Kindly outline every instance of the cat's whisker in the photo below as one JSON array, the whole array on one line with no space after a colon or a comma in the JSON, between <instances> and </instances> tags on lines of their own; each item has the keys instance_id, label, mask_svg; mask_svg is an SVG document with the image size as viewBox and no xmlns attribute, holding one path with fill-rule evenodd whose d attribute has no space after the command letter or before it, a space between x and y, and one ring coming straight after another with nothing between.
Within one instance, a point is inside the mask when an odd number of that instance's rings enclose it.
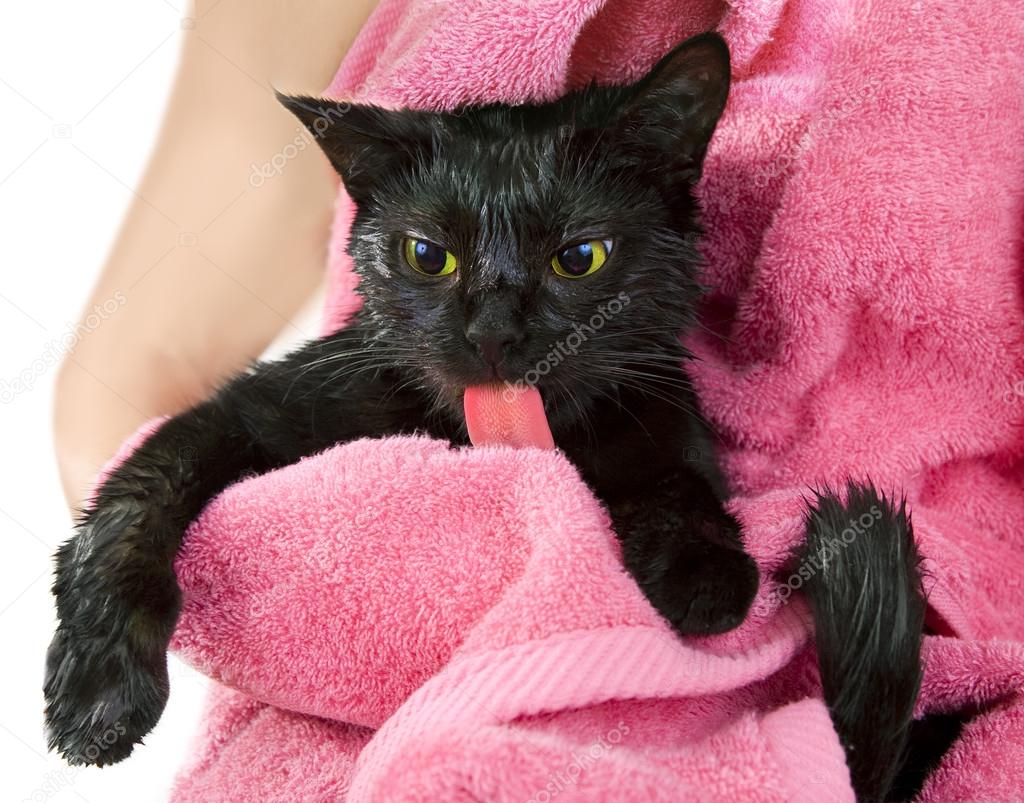
<instances>
[{"instance_id":1,"label":"cat's whisker","mask_svg":"<svg viewBox=\"0 0 1024 803\"><path fill-rule=\"evenodd\" d=\"M639 370L646 367L656 370L667 368L667 365L648 362L642 362L634 360L615 361L595 360L594 365L604 371L614 371L619 374L632 376L652 381L661 385L683 389L692 389L692 383L682 372L677 376L672 376L661 373L653 373L649 371Z\"/></svg>"},{"instance_id":2,"label":"cat's whisker","mask_svg":"<svg viewBox=\"0 0 1024 803\"><path fill-rule=\"evenodd\" d=\"M286 401L295 385L305 377L310 371L333 362L346 362L346 368L360 363L360 358L365 359L369 358L374 359L389 357L397 357L401 352L390 349L384 350L379 347L374 346L331 355L301 364L295 368L298 372L286 390L282 402ZM336 375L332 374L327 381L332 380Z\"/></svg>"},{"instance_id":3,"label":"cat's whisker","mask_svg":"<svg viewBox=\"0 0 1024 803\"><path fill-rule=\"evenodd\" d=\"M625 388L634 390L658 399L691 415L697 416L699 411L677 398L667 395L659 390L657 385L652 386L652 380L636 377L632 374L619 372L613 367L609 367L609 372L615 375L613 381Z\"/></svg>"},{"instance_id":4,"label":"cat's whisker","mask_svg":"<svg viewBox=\"0 0 1024 803\"><path fill-rule=\"evenodd\" d=\"M694 327L702 330L706 333L720 340L727 345L732 345L736 342L732 338L727 335L723 334L712 329L698 319L695 319L692 323Z\"/></svg>"},{"instance_id":5,"label":"cat's whisker","mask_svg":"<svg viewBox=\"0 0 1024 803\"><path fill-rule=\"evenodd\" d=\"M567 400L571 402L578 414L580 420L585 425L587 433L588 445L597 441L597 434L584 405L579 400L572 392L564 381L556 378L556 381L561 388ZM575 381L580 381L577 376ZM580 383L586 386L585 382Z\"/></svg>"},{"instance_id":6,"label":"cat's whisker","mask_svg":"<svg viewBox=\"0 0 1024 803\"><path fill-rule=\"evenodd\" d=\"M689 389L693 386L685 376L674 377L641 369L643 364L632 362L614 364L610 363L599 364L601 368L613 370L620 374L647 380L666 386L684 389ZM656 368L662 368L665 366L646 366Z\"/></svg>"},{"instance_id":7,"label":"cat's whisker","mask_svg":"<svg viewBox=\"0 0 1024 803\"><path fill-rule=\"evenodd\" d=\"M628 375L623 375L612 380L620 386L657 399L666 403L703 422L705 427L716 439L720 443L725 444L725 439L715 426L701 414L699 410L675 397L666 395L650 385L650 381ZM613 366L611 371L615 373Z\"/></svg>"},{"instance_id":8,"label":"cat's whisker","mask_svg":"<svg viewBox=\"0 0 1024 803\"><path fill-rule=\"evenodd\" d=\"M665 368L672 368L681 369L687 357L682 353L663 353L647 351L616 351L606 350L590 357L599 361L607 361L609 357L617 362L632 362Z\"/></svg>"},{"instance_id":9,"label":"cat's whisker","mask_svg":"<svg viewBox=\"0 0 1024 803\"><path fill-rule=\"evenodd\" d=\"M379 372L385 369L399 364L397 360L387 360L392 355L386 354L379 354L346 363L341 369L333 372L318 385L299 398L305 398L312 394L316 398L325 387L336 385L342 382L350 383L356 376L371 371ZM285 401L290 393L298 379L291 383L285 395Z\"/></svg>"},{"instance_id":10,"label":"cat's whisker","mask_svg":"<svg viewBox=\"0 0 1024 803\"><path fill-rule=\"evenodd\" d=\"M651 325L649 326L639 327L627 329L619 329L613 332L598 332L588 338L594 340L613 338L620 339L628 336L637 334L658 333L673 334L681 336L685 331L677 325Z\"/></svg>"},{"instance_id":11,"label":"cat's whisker","mask_svg":"<svg viewBox=\"0 0 1024 803\"><path fill-rule=\"evenodd\" d=\"M414 354L416 350L409 348L397 348L392 346L382 347L375 344L361 348L329 355L294 366L293 370L301 372L300 376L316 367L338 361L347 360L366 354L382 353L385 349L388 353L395 354L403 353Z\"/></svg>"},{"instance_id":12,"label":"cat's whisker","mask_svg":"<svg viewBox=\"0 0 1024 803\"><path fill-rule=\"evenodd\" d=\"M617 399L600 387L589 382L580 376L575 376L574 380L603 396L608 399L620 409L632 418L636 422L649 438L651 437L650 433L644 424L626 405L622 405L620 399Z\"/></svg>"}]
</instances>

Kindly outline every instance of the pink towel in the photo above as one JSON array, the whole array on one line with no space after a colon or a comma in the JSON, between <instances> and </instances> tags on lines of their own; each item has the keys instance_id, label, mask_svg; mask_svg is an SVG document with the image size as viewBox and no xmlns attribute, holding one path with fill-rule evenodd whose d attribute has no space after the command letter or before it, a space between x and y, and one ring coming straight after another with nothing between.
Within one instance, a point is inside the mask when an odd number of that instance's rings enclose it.
<instances>
[{"instance_id":1,"label":"pink towel","mask_svg":"<svg viewBox=\"0 0 1024 803\"><path fill-rule=\"evenodd\" d=\"M733 93L709 152L700 192L706 208L709 299L702 329L691 340L694 378L721 443L747 545L766 578L747 623L723 637L682 642L669 632L627 576L601 507L559 453L494 447L458 451L425 439L363 441L340 446L278 472L240 482L215 499L191 529L177 567L186 602L174 645L192 663L219 681L192 761L178 779L175 800L272 800L851 800L848 772L821 698L797 576L775 575L802 534L802 499L811 486L865 476L908 497L928 574L930 636L919 712L978 712L923 789L920 800L1017 800L1024 782L1024 438L1024 4L1000 0L969 12L952 0L732 0L514 0L383 0L331 84L331 95L391 105L448 108L466 101L547 99L590 81L634 80L684 36L716 27L730 43L734 64ZM358 303L344 246L353 208L342 194L334 234L328 328L341 325Z\"/></svg>"}]
</instances>

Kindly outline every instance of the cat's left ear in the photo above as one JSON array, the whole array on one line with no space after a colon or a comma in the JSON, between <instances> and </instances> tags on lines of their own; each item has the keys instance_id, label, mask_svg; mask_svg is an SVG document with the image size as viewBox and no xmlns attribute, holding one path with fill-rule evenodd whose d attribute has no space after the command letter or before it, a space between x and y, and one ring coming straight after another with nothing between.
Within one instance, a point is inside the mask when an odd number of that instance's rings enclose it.
<instances>
[{"instance_id":1,"label":"cat's left ear","mask_svg":"<svg viewBox=\"0 0 1024 803\"><path fill-rule=\"evenodd\" d=\"M366 202L372 195L374 190L390 172L416 159L419 153L431 143L431 128L429 118L425 113L407 110L393 111L374 106L300 96L289 96L277 93L278 100L297 117L309 131L341 177L350 196L358 203Z\"/></svg>"},{"instance_id":2,"label":"cat's left ear","mask_svg":"<svg viewBox=\"0 0 1024 803\"><path fill-rule=\"evenodd\" d=\"M667 180L695 182L699 178L706 149L726 103L730 82L730 64L728 46L718 33L707 33L688 39L669 53L642 79L635 85L619 113L619 128L626 143L640 153L657 159L657 169Z\"/></svg>"}]
</instances>

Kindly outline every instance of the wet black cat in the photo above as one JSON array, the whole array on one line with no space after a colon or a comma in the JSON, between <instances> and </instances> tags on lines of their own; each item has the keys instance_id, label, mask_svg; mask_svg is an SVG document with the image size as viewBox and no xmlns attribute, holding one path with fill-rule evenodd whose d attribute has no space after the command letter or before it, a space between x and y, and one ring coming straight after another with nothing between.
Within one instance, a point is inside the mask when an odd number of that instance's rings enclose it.
<instances>
[{"instance_id":1,"label":"wet black cat","mask_svg":"<svg viewBox=\"0 0 1024 803\"><path fill-rule=\"evenodd\" d=\"M376 109L307 98L281 98L317 137L357 205L350 246L365 303L352 325L277 362L258 365L195 408L170 420L112 475L58 557L56 592L60 624L48 656L47 714L51 743L73 762L117 762L157 722L168 695L165 652L178 614L180 596L172 566L186 527L211 497L242 476L283 466L331 445L361 437L421 432L459 444L468 443L460 404L465 387L495 380L535 382L556 442L607 506L624 547L626 565L655 608L682 634L720 633L741 623L759 583L755 565L742 549L737 522L722 509L723 484L686 374L680 336L691 324L698 295L697 206L692 195L707 145L726 101L729 83L728 51L714 34L691 39L673 51L641 82L625 87L594 87L542 105L468 107L451 114ZM88 749L115 724L126 733L102 751Z\"/></svg>"}]
</instances>

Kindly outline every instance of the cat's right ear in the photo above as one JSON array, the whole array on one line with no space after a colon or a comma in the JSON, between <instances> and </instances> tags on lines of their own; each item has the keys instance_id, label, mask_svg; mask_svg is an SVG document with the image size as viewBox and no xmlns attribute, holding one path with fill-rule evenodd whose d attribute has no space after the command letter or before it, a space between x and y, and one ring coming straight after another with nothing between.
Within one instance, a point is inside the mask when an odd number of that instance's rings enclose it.
<instances>
[{"instance_id":1,"label":"cat's right ear","mask_svg":"<svg viewBox=\"0 0 1024 803\"><path fill-rule=\"evenodd\" d=\"M368 200L379 181L391 171L416 158L418 151L430 145L430 126L422 113L410 111L393 111L374 106L302 96L290 96L277 93L278 100L297 117L312 135L342 179L349 194L358 203Z\"/></svg>"}]
</instances>

